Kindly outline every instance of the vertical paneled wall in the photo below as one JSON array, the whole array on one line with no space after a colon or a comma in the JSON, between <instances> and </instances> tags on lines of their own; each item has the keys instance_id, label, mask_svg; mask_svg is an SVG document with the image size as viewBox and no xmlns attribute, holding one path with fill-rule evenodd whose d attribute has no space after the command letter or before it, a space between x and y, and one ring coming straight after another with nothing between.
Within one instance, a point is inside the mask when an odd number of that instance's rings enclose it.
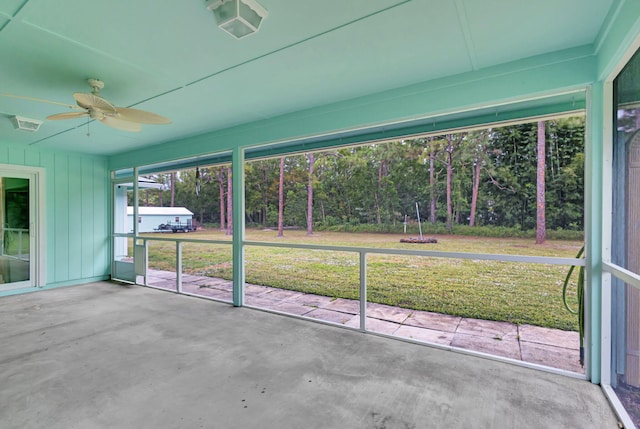
<instances>
[{"instance_id":1,"label":"vertical paneled wall","mask_svg":"<svg viewBox=\"0 0 640 429\"><path fill-rule=\"evenodd\" d=\"M109 250L109 215L108 211L109 191L109 174L106 158L63 152L56 152L0 143L0 163L41 167L45 169L46 196L46 247L47 285L80 283L108 276L110 271Z\"/></svg>"}]
</instances>

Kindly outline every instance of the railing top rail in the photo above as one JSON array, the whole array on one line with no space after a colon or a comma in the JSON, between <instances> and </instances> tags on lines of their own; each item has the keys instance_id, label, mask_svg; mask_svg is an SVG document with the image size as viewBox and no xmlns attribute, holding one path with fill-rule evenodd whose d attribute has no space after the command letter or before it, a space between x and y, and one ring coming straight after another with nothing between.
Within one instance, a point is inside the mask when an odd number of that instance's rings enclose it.
<instances>
[{"instance_id":1,"label":"railing top rail","mask_svg":"<svg viewBox=\"0 0 640 429\"><path fill-rule=\"evenodd\" d=\"M153 241L172 242L195 243L214 244L218 244L233 245L232 241L220 240L212 240L196 239L182 238L154 237L140 236L136 237L130 236L132 238L138 240Z\"/></svg>"},{"instance_id":2,"label":"railing top rail","mask_svg":"<svg viewBox=\"0 0 640 429\"><path fill-rule=\"evenodd\" d=\"M304 249L313 250L336 251L348 252L413 256L421 256L445 258L485 260L491 260L511 262L539 263L544 264L563 265L586 266L585 260L581 258L571 258L517 255L493 254L458 252L432 251L388 248L376 248L341 246L332 246L309 244L285 243L280 243L249 241L245 241L243 245L254 246Z\"/></svg>"},{"instance_id":3,"label":"railing top rail","mask_svg":"<svg viewBox=\"0 0 640 429\"><path fill-rule=\"evenodd\" d=\"M29 232L29 229L20 228L16 228L4 227L2 229L5 231L23 232Z\"/></svg>"},{"instance_id":4,"label":"railing top rail","mask_svg":"<svg viewBox=\"0 0 640 429\"><path fill-rule=\"evenodd\" d=\"M603 270L609 273L628 284L637 289L640 289L640 275L626 269L617 265L603 261Z\"/></svg>"},{"instance_id":5,"label":"railing top rail","mask_svg":"<svg viewBox=\"0 0 640 429\"><path fill-rule=\"evenodd\" d=\"M244 241L243 245L252 246L286 248L359 253L413 256L460 259L487 260L558 265L586 266L585 258L572 258L500 254L493 254L458 252L450 252L430 250L420 250L385 248L376 248L348 246L334 246L310 244L262 242L258 241ZM138 240L153 241L232 245L232 241L220 240L209 240L167 237L153 237L141 236L135 237L131 234L113 233L115 237L133 238Z\"/></svg>"}]
</instances>

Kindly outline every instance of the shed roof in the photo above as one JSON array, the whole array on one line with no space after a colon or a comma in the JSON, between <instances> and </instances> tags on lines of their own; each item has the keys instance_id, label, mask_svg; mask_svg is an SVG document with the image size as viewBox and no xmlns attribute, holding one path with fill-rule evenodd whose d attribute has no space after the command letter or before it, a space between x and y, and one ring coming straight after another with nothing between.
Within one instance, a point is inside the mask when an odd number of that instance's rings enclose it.
<instances>
[{"instance_id":1,"label":"shed roof","mask_svg":"<svg viewBox=\"0 0 640 429\"><path fill-rule=\"evenodd\" d=\"M138 207L138 211L139 215L174 215L172 216L181 215L193 215L193 213L185 207ZM129 206L127 209L127 215L133 215L133 207Z\"/></svg>"}]
</instances>

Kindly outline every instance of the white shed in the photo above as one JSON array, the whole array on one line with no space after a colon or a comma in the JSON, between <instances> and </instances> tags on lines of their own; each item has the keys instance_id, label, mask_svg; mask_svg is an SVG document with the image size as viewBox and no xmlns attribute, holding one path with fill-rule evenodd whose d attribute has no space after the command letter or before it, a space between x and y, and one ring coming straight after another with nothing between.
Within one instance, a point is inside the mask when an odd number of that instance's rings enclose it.
<instances>
[{"instance_id":1,"label":"white shed","mask_svg":"<svg viewBox=\"0 0 640 429\"><path fill-rule=\"evenodd\" d=\"M153 232L158 229L160 225L183 225L191 227L193 222L193 213L185 207L138 207L138 232ZM133 207L129 206L127 210L128 225L133 225L132 219L133 215Z\"/></svg>"}]
</instances>

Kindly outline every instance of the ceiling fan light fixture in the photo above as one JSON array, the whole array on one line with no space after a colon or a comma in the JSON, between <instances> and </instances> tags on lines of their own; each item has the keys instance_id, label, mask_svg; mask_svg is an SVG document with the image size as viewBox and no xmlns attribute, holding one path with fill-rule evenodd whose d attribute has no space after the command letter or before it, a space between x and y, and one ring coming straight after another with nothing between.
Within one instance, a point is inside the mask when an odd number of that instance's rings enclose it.
<instances>
[{"instance_id":1,"label":"ceiling fan light fixture","mask_svg":"<svg viewBox=\"0 0 640 429\"><path fill-rule=\"evenodd\" d=\"M43 122L35 119L27 118L19 116L11 116L10 119L14 126L14 129L26 131L31 132L37 132Z\"/></svg>"},{"instance_id":2,"label":"ceiling fan light fixture","mask_svg":"<svg viewBox=\"0 0 640 429\"><path fill-rule=\"evenodd\" d=\"M257 32L263 19L267 17L268 13L263 7L254 0L205 0L208 9L212 11L219 27L237 39L239 39Z\"/></svg>"}]
</instances>

